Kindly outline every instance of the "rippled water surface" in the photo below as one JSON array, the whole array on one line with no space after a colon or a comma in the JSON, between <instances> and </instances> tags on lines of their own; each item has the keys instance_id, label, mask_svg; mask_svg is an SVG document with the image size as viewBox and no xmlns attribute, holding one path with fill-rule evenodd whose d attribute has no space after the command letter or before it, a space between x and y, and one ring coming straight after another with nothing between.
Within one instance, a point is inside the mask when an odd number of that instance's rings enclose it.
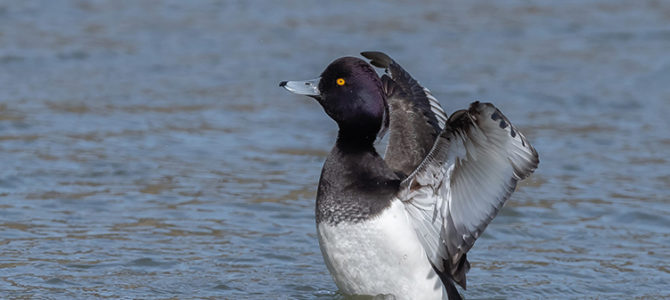
<instances>
[{"instance_id":1,"label":"rippled water surface","mask_svg":"<svg viewBox=\"0 0 670 300\"><path fill-rule=\"evenodd\" d=\"M416 1L412 3L272 1L4 1L0 2L0 298L129 298L326 299L341 298L321 258L315 234L313 208L318 174L336 135L336 126L312 100L292 95L277 87L279 80L315 78L332 59L366 50L386 50L436 95L448 112L462 108L475 99L494 102L525 134L541 155L540 169L519 188L470 253L467 299L572 298L670 298L670 4L665 1L556 1L533 4L527 1L467 2Z\"/></svg>"}]
</instances>

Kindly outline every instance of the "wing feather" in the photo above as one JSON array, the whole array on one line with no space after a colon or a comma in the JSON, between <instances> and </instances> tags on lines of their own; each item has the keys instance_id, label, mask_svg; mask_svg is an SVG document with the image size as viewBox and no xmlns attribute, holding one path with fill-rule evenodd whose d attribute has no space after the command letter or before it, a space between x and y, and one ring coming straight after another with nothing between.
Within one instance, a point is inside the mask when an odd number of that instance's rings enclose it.
<instances>
[{"instance_id":1,"label":"wing feather","mask_svg":"<svg viewBox=\"0 0 670 300\"><path fill-rule=\"evenodd\" d=\"M402 182L398 196L405 204L416 231L432 263L440 271L448 273L452 279L465 288L466 284L465 274L470 267L465 255L510 196L514 190L518 181L525 178L535 170L539 162L537 153L524 137L499 110L489 103L473 102L469 109L455 112L445 123L445 128L438 137L429 153L414 171Z\"/></svg>"},{"instance_id":2,"label":"wing feather","mask_svg":"<svg viewBox=\"0 0 670 300\"><path fill-rule=\"evenodd\" d=\"M386 100L390 109L389 141L384 159L391 168L404 178L416 168L430 150L446 123L447 117L438 100L431 94L429 90L423 87L403 68L387 55L381 52L362 52L363 56L371 60L371 64L385 69L386 74L382 76L382 87L386 96Z\"/></svg>"}]
</instances>

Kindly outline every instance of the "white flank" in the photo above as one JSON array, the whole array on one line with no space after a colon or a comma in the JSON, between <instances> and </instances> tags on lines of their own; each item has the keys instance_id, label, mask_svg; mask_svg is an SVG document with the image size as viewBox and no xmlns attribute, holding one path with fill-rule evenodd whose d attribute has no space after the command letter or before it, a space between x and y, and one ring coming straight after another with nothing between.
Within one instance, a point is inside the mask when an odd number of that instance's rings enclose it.
<instances>
[{"instance_id":1,"label":"white flank","mask_svg":"<svg viewBox=\"0 0 670 300\"><path fill-rule=\"evenodd\" d=\"M320 246L327 266L341 292L352 295L391 295L397 299L448 299L438 275L433 270L410 222L403 204L396 199L391 205L379 215L368 220L353 224L341 223L335 226L325 224L318 224L317 228Z\"/></svg>"}]
</instances>

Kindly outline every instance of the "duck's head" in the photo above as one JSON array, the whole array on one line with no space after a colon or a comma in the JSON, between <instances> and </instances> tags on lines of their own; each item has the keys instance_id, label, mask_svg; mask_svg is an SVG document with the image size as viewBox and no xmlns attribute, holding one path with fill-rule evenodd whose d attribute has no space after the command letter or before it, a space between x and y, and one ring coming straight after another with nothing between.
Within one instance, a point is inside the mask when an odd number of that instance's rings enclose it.
<instances>
[{"instance_id":1,"label":"duck's head","mask_svg":"<svg viewBox=\"0 0 670 300\"><path fill-rule=\"evenodd\" d=\"M299 81L283 81L279 85L294 93L315 98L321 105L329 116L336 121L340 129L340 138L346 138L374 142L376 135L381 135L388 124L388 109L380 78L371 66L361 59L353 57L342 57L334 61L322 72L321 76L313 80Z\"/></svg>"}]
</instances>

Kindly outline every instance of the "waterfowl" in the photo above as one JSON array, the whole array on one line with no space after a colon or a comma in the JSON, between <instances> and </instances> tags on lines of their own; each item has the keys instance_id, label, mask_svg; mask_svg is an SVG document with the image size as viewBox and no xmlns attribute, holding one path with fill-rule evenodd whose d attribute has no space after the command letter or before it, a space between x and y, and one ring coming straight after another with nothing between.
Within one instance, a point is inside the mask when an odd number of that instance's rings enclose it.
<instances>
[{"instance_id":1,"label":"waterfowl","mask_svg":"<svg viewBox=\"0 0 670 300\"><path fill-rule=\"evenodd\" d=\"M316 198L316 221L319 244L326 265L341 293L356 295L391 295L397 299L462 299L455 284L466 290L466 274L470 267L466 254L515 189L517 182L529 176L539 165L538 154L525 137L495 106L489 103L474 102L467 108L447 116L436 98L388 55L380 52L362 52L372 65L386 70L380 78L371 65L357 57L342 57L332 62L317 79L304 81L283 81L279 85L294 93L314 97L339 127L337 139L323 166ZM389 130L388 144L384 158L378 154L372 144Z\"/></svg>"}]
</instances>

